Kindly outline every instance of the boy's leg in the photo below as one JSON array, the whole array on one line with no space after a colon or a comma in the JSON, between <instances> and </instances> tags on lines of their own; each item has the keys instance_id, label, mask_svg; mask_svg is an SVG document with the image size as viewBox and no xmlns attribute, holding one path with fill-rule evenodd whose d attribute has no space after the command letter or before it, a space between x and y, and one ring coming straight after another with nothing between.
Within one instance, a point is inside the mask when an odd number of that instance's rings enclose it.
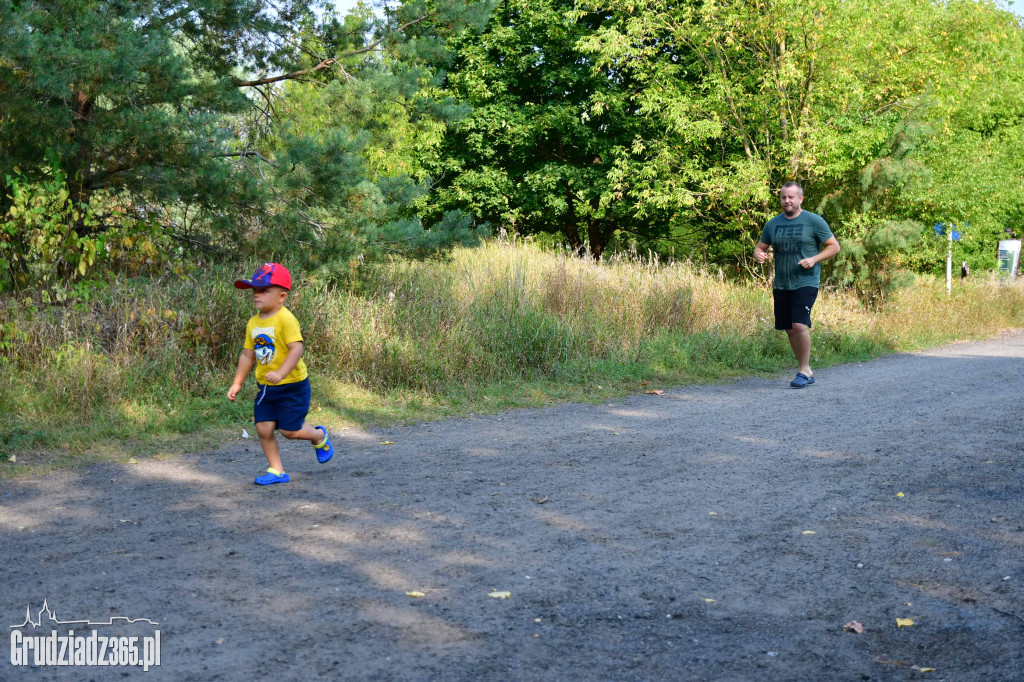
<instances>
[{"instance_id":1,"label":"boy's leg","mask_svg":"<svg viewBox=\"0 0 1024 682\"><path fill-rule=\"evenodd\" d=\"M301 429L294 431L288 431L282 430L281 433L291 439L299 439L308 440L312 443L317 456L318 461L322 464L331 460L333 456L333 448L325 427L319 426L314 428L303 422Z\"/></svg>"},{"instance_id":2,"label":"boy's leg","mask_svg":"<svg viewBox=\"0 0 1024 682\"><path fill-rule=\"evenodd\" d=\"M269 466L283 475L284 469L281 460L278 445L274 434L278 423L271 421L256 422L256 430Z\"/></svg>"},{"instance_id":3,"label":"boy's leg","mask_svg":"<svg viewBox=\"0 0 1024 682\"><path fill-rule=\"evenodd\" d=\"M305 419L309 411L311 398L311 390L308 379L303 381L283 387L278 398L277 406L278 410L277 417L278 427L280 434L289 439L295 439L308 440L315 445L323 441L323 433L305 423Z\"/></svg>"},{"instance_id":4,"label":"boy's leg","mask_svg":"<svg viewBox=\"0 0 1024 682\"><path fill-rule=\"evenodd\" d=\"M292 431L283 429L280 430L281 435L292 440L298 439L311 441L315 446L321 444L325 437L325 433L319 429L313 427L306 423L303 423L300 429Z\"/></svg>"},{"instance_id":5,"label":"boy's leg","mask_svg":"<svg viewBox=\"0 0 1024 682\"><path fill-rule=\"evenodd\" d=\"M314 446L319 463L325 463L333 457L333 448L327 433L323 427L313 427L303 421L309 412L311 397L311 390L307 379L287 391L287 398L281 400L279 404L280 408L278 426L282 435L290 439L308 440Z\"/></svg>"}]
</instances>

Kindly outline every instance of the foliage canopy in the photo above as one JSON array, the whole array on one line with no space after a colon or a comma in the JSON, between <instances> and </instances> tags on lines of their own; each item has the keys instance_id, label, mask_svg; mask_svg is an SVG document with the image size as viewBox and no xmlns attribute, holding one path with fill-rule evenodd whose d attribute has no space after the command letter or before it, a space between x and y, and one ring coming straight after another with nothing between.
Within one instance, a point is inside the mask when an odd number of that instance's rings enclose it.
<instances>
[{"instance_id":1,"label":"foliage canopy","mask_svg":"<svg viewBox=\"0 0 1024 682\"><path fill-rule=\"evenodd\" d=\"M798 180L807 188L809 209L819 208L842 238L860 239L859 229L882 229L893 221L918 223L921 236L935 220L970 221L990 253L995 229L1022 211L1020 138L1024 132L1024 34L1018 20L991 2L899 0L882 5L866 0L707 0L684 2L618 0L609 2L585 1L578 12L605 11L609 20L580 44L606 69L627 73L641 86L634 96L641 112L663 124L664 136L634 145L618 189L645 198L653 206L680 209L680 227L720 241L713 259L746 252L764 220L776 210L775 189L788 180ZM991 190L982 198L968 188L981 185Z\"/></svg>"},{"instance_id":2,"label":"foliage canopy","mask_svg":"<svg viewBox=\"0 0 1024 682\"><path fill-rule=\"evenodd\" d=\"M979 269L993 265L995 241L1005 227L1024 228L1024 32L1020 21L991 0L894 0L883 5L867 0L404 0L376 12L365 6L339 18L324 0L105 0L0 0L0 257L0 286L69 281L103 260L124 256L136 264L196 253L263 259L295 258L325 279L340 282L365 262L395 255L422 258L477 239L482 225L565 240L573 250L599 256L624 243L741 269L764 221L777 211L776 188L795 179L807 188L806 208L824 214L845 247L833 281L875 291L890 285L902 268L925 272L940 268L946 244L929 229L934 222L969 225L955 255Z\"/></svg>"},{"instance_id":3,"label":"foliage canopy","mask_svg":"<svg viewBox=\"0 0 1024 682\"><path fill-rule=\"evenodd\" d=\"M32 229L9 210L14 202L13 186L59 182L76 207L90 207L91 221L75 220L63 232L89 239L123 224L124 214L140 226L157 226L160 236L213 252L258 252L261 260L295 251L332 272L332 264L377 255L390 249L418 256L473 237L467 216L443 215L434 230L426 229L415 216L411 202L424 188L405 173L370 163L366 151L374 139L375 111L386 98L400 102L399 120L444 120L453 108L421 102L432 75L422 64L438 60L447 36L480 21L489 5L458 0L406 1L382 18L365 9L339 20L321 0L312 3L289 0L4 1L0 18L0 95L4 101L0 123L0 174L6 190L0 204L8 234ZM29 257L7 242L8 281L30 282ZM325 116L315 108L339 108L343 100L357 105L347 116Z\"/></svg>"}]
</instances>

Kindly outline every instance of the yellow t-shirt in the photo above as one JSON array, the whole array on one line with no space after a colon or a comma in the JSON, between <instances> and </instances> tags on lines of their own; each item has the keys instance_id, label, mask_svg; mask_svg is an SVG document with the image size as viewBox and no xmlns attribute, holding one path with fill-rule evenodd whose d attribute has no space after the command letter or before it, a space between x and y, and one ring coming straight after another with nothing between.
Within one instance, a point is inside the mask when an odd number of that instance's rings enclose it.
<instances>
[{"instance_id":1,"label":"yellow t-shirt","mask_svg":"<svg viewBox=\"0 0 1024 682\"><path fill-rule=\"evenodd\" d=\"M287 344L303 341L300 326L294 315L287 308L283 308L269 318L260 318L259 314L252 317L247 324L244 347L255 351L255 374L257 382L265 384L265 377L268 372L278 369L283 363L288 353ZM300 358L297 364L288 375L275 385L299 382L307 378L308 374L304 361Z\"/></svg>"}]
</instances>

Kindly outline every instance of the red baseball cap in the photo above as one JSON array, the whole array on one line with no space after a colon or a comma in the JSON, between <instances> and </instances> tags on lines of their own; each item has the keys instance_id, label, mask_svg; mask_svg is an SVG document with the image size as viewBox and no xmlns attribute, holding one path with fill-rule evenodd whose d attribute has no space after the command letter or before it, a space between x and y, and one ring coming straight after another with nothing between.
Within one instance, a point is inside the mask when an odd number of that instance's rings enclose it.
<instances>
[{"instance_id":1,"label":"red baseball cap","mask_svg":"<svg viewBox=\"0 0 1024 682\"><path fill-rule=\"evenodd\" d=\"M267 287L272 285L276 285L289 290L291 289L291 276L288 270L282 265L278 263L263 263L256 271L249 280L241 279L234 282L235 287L241 289L246 289L260 287Z\"/></svg>"}]
</instances>

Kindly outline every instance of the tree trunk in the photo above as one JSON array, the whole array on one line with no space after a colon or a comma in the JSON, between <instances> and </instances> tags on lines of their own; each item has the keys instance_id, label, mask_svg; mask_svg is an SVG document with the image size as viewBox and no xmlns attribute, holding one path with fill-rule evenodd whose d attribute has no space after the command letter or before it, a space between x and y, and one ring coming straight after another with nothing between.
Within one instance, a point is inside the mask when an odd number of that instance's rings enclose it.
<instances>
[{"instance_id":1,"label":"tree trunk","mask_svg":"<svg viewBox=\"0 0 1024 682\"><path fill-rule=\"evenodd\" d=\"M601 220L590 220L588 223L588 237L590 249L592 257L596 260L599 260L605 249L610 238L610 232Z\"/></svg>"},{"instance_id":2,"label":"tree trunk","mask_svg":"<svg viewBox=\"0 0 1024 682\"><path fill-rule=\"evenodd\" d=\"M578 254L581 253L584 245L580 236L577 226L576 204L570 187L566 185L565 190L567 209L563 219L563 230L574 253Z\"/></svg>"},{"instance_id":3,"label":"tree trunk","mask_svg":"<svg viewBox=\"0 0 1024 682\"><path fill-rule=\"evenodd\" d=\"M67 174L66 180L73 200L78 203L86 203L88 199L91 170L90 155L88 145L81 138L80 132L89 125L94 107L94 102L86 93L76 92L74 98L74 105L71 138L77 145L77 149L73 157L68 160L68 167L64 169Z\"/></svg>"}]
</instances>

